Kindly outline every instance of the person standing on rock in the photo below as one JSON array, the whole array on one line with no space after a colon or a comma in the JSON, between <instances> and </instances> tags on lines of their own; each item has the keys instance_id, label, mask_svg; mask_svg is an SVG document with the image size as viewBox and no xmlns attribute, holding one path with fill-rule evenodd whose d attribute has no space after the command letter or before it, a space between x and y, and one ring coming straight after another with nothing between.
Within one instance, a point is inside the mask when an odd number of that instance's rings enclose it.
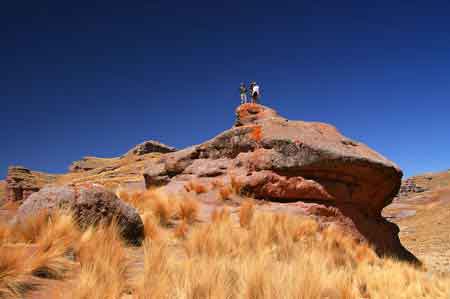
<instances>
[{"instance_id":1,"label":"person standing on rock","mask_svg":"<svg viewBox=\"0 0 450 299\"><path fill-rule=\"evenodd\" d=\"M240 86L240 94L241 104L247 103L247 89L244 83L241 83Z\"/></svg>"},{"instance_id":2,"label":"person standing on rock","mask_svg":"<svg viewBox=\"0 0 450 299\"><path fill-rule=\"evenodd\" d=\"M252 99L252 103L258 104L260 96L260 88L258 84L254 81L253 81L250 86L250 91Z\"/></svg>"}]
</instances>

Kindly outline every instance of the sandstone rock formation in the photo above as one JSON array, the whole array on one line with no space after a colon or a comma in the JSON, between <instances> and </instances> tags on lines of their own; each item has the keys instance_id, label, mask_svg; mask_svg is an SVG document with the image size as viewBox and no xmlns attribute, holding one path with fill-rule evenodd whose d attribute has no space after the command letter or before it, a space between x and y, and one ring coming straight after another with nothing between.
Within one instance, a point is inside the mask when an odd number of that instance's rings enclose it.
<instances>
[{"instance_id":1,"label":"sandstone rock formation","mask_svg":"<svg viewBox=\"0 0 450 299\"><path fill-rule=\"evenodd\" d=\"M12 166L8 168L8 173L6 179L5 200L14 201L23 201L30 195L35 192L39 191L42 187L55 181L56 177L55 175L46 174L41 172L32 171L24 167L20 166Z\"/></svg>"},{"instance_id":2,"label":"sandstone rock formation","mask_svg":"<svg viewBox=\"0 0 450 299\"><path fill-rule=\"evenodd\" d=\"M122 201L112 192L99 185L91 184L78 185L69 185L58 187L46 187L28 197L19 208L15 221L22 221L31 215L35 215L41 211L50 211L56 208L68 208L72 210L77 220L82 227L92 224L96 224L103 221L108 222L116 218L122 230L123 237L131 243L139 245L143 239L144 233L142 221L137 211L132 207Z\"/></svg>"},{"instance_id":3,"label":"sandstone rock formation","mask_svg":"<svg viewBox=\"0 0 450 299\"><path fill-rule=\"evenodd\" d=\"M138 155L138 156L150 153L167 153L176 151L176 148L166 145L157 141L151 140L149 140L137 145L130 150L124 155Z\"/></svg>"},{"instance_id":4,"label":"sandstone rock formation","mask_svg":"<svg viewBox=\"0 0 450 299\"><path fill-rule=\"evenodd\" d=\"M238 185L242 193L271 203L263 206L264 209L283 211L315 217L323 224L336 223L360 240L370 242L380 255L391 255L405 260L416 261L415 257L402 246L398 238L398 227L381 217L381 210L392 202L400 187L402 172L395 164L363 144L349 139L342 135L331 125L314 122L291 121L279 116L277 112L264 106L255 104L244 104L237 108L235 126L205 143L162 156L158 162L149 164L144 176L147 188L165 185L168 190L181 191L183 185L193 180L207 185L219 181L223 184Z\"/></svg>"},{"instance_id":5,"label":"sandstone rock formation","mask_svg":"<svg viewBox=\"0 0 450 299\"><path fill-rule=\"evenodd\" d=\"M81 160L75 161L69 166L69 172L74 173L80 173L95 170L99 173L114 170L124 163L121 163L124 159L131 158L134 156L140 156L145 155L151 153L167 153L176 151L176 149L174 148L154 140L150 140L137 145L128 151L127 153L120 157L108 158L103 158L91 156L87 156L82 158Z\"/></svg>"},{"instance_id":6,"label":"sandstone rock formation","mask_svg":"<svg viewBox=\"0 0 450 299\"><path fill-rule=\"evenodd\" d=\"M101 158L97 157L87 156L88 157L83 157L81 160L75 161L69 166L69 171L72 172L84 172L99 168L107 167L108 166L113 162L119 159L117 158Z\"/></svg>"}]
</instances>

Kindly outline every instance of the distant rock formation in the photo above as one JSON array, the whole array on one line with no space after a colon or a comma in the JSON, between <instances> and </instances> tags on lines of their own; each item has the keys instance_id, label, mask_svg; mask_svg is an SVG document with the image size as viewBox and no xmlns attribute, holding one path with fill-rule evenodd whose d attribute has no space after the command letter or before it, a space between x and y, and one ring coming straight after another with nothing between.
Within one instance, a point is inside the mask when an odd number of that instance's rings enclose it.
<instances>
[{"instance_id":1,"label":"distant rock formation","mask_svg":"<svg viewBox=\"0 0 450 299\"><path fill-rule=\"evenodd\" d=\"M29 196L33 193L39 191L42 187L55 181L57 176L35 171L32 171L24 167L20 166L9 166L6 179L5 198L6 201L17 201L22 202Z\"/></svg>"},{"instance_id":2,"label":"distant rock formation","mask_svg":"<svg viewBox=\"0 0 450 299\"><path fill-rule=\"evenodd\" d=\"M398 195L399 197L406 196L407 196L414 193L421 193L427 191L427 188L421 186L417 184L413 178L411 178L402 182Z\"/></svg>"},{"instance_id":3,"label":"distant rock formation","mask_svg":"<svg viewBox=\"0 0 450 299\"><path fill-rule=\"evenodd\" d=\"M202 144L164 155L156 162L150 162L144 176L147 187L166 185L167 190L179 191L186 182L194 180L207 184L219 181L225 184L239 185L242 192L246 195L270 202L263 209L282 211L314 217L323 224L336 223L362 241L369 241L380 255L390 255L404 260L417 261L415 257L402 246L398 237L398 227L381 216L382 209L392 202L400 187L402 172L395 164L363 144L352 140L342 135L331 125L315 122L291 121L279 116L275 110L256 104L243 104L236 111L236 121L234 127Z\"/></svg>"},{"instance_id":4,"label":"distant rock formation","mask_svg":"<svg viewBox=\"0 0 450 299\"><path fill-rule=\"evenodd\" d=\"M82 172L89 171L94 169L106 167L111 164L112 161L118 160L118 158L102 158L96 157L88 156L81 159L82 160L74 161L69 167L69 171L72 172Z\"/></svg>"},{"instance_id":5,"label":"distant rock formation","mask_svg":"<svg viewBox=\"0 0 450 299\"><path fill-rule=\"evenodd\" d=\"M176 148L174 148L154 140L150 140L137 145L131 149L124 155L120 157L110 158L103 158L91 156L83 157L81 160L75 161L69 166L69 172L75 173L84 172L90 171L95 169L101 172L113 170L116 164L123 158L134 156L140 156L151 153L167 153L176 151Z\"/></svg>"},{"instance_id":6,"label":"distant rock formation","mask_svg":"<svg viewBox=\"0 0 450 299\"><path fill-rule=\"evenodd\" d=\"M112 192L99 185L93 184L83 184L81 185L69 185L57 187L46 187L28 197L19 208L15 221L22 221L31 215L35 215L43 211L47 211L51 212L53 209L68 208L73 212L79 224L83 227L101 222L110 222L116 218L120 226L123 237L132 244L138 245L142 242L144 235L144 227L137 210L122 201Z\"/></svg>"},{"instance_id":7,"label":"distant rock formation","mask_svg":"<svg viewBox=\"0 0 450 299\"><path fill-rule=\"evenodd\" d=\"M138 156L150 153L165 153L174 152L178 149L175 148L153 140L149 140L137 145L130 150L124 155L138 155Z\"/></svg>"}]
</instances>

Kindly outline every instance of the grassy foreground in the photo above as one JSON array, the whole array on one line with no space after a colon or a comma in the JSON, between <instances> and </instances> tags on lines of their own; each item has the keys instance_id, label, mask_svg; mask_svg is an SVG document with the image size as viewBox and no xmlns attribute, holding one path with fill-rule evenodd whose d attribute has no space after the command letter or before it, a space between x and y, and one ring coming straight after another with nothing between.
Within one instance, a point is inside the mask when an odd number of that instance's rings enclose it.
<instances>
[{"instance_id":1,"label":"grassy foreground","mask_svg":"<svg viewBox=\"0 0 450 299\"><path fill-rule=\"evenodd\" d=\"M19 225L0 224L0 298L146 298L301 298L450 298L450 278L431 273L391 259L379 259L367 245L357 243L334 227L322 228L312 219L276 214L267 214L255 212L252 202L248 201L243 204L238 215L231 215L226 208L217 210L212 214L210 223L201 223L196 220L199 212L199 207L195 198L170 198L157 191L131 194L122 192L118 195L138 209L144 222L146 238L141 248L128 247L120 238L118 227L115 223L90 228L83 232L78 229L71 215L63 212L37 215L26 223ZM14 209L10 205L2 209Z\"/></svg>"}]
</instances>

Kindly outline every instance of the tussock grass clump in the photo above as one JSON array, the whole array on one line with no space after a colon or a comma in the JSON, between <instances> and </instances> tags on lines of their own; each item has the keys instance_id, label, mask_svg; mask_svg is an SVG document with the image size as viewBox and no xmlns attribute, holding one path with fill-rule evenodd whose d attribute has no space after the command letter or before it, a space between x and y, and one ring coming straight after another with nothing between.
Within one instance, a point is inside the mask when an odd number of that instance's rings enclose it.
<instances>
[{"instance_id":1,"label":"tussock grass clump","mask_svg":"<svg viewBox=\"0 0 450 299\"><path fill-rule=\"evenodd\" d=\"M235 194L236 194L240 195L242 191L242 185L240 181L238 180L236 175L232 174L230 174L229 177L231 187Z\"/></svg>"},{"instance_id":2,"label":"tussock grass clump","mask_svg":"<svg viewBox=\"0 0 450 299\"><path fill-rule=\"evenodd\" d=\"M0 247L0 298L22 298L26 292L35 289L39 286L39 278L63 280L70 277L75 267L74 261L69 258L72 244L76 243L79 239L80 233L71 215L64 212L56 212L50 215L49 213L43 212L20 223L8 226L2 223L0 231L9 231L1 236Z\"/></svg>"},{"instance_id":3,"label":"tussock grass clump","mask_svg":"<svg viewBox=\"0 0 450 299\"><path fill-rule=\"evenodd\" d=\"M80 270L78 276L73 280L70 295L64 298L120 298L128 289L129 283L126 278L131 266L131 261L125 247L124 242L121 238L119 226L115 220L110 225L101 225L97 227L91 227L82 234L80 241L76 246L76 255L80 265Z\"/></svg>"},{"instance_id":4,"label":"tussock grass clump","mask_svg":"<svg viewBox=\"0 0 450 299\"><path fill-rule=\"evenodd\" d=\"M240 208L239 215L240 226L243 228L248 228L253 218L254 213L255 209L253 201L252 201L248 199L242 203Z\"/></svg>"},{"instance_id":5,"label":"tussock grass clump","mask_svg":"<svg viewBox=\"0 0 450 299\"><path fill-rule=\"evenodd\" d=\"M189 229L189 225L187 221L182 221L182 222L178 224L174 230L174 236L177 238L181 239L185 239L187 235Z\"/></svg>"},{"instance_id":6,"label":"tussock grass clump","mask_svg":"<svg viewBox=\"0 0 450 299\"><path fill-rule=\"evenodd\" d=\"M230 199L232 194L233 194L233 190L231 186L222 186L219 190L219 198L224 201L228 200Z\"/></svg>"},{"instance_id":7,"label":"tussock grass clump","mask_svg":"<svg viewBox=\"0 0 450 299\"><path fill-rule=\"evenodd\" d=\"M169 199L163 198L159 198L151 202L151 208L153 213L158 220L160 224L166 226L170 224L171 217L172 218L173 218L176 212L176 204L172 201L167 200Z\"/></svg>"},{"instance_id":8,"label":"tussock grass clump","mask_svg":"<svg viewBox=\"0 0 450 299\"><path fill-rule=\"evenodd\" d=\"M138 210L141 214L151 210L152 201L157 200L163 196L161 191L157 189L152 189L144 191L138 191L130 192L122 189L117 191L117 196L123 201L129 204Z\"/></svg>"},{"instance_id":9,"label":"tussock grass clump","mask_svg":"<svg viewBox=\"0 0 450 299\"><path fill-rule=\"evenodd\" d=\"M212 213L211 214L211 219L212 223L228 222L231 220L231 216L230 212L228 208L224 207L225 208L217 209L219 208L214 209Z\"/></svg>"},{"instance_id":10,"label":"tussock grass clump","mask_svg":"<svg viewBox=\"0 0 450 299\"><path fill-rule=\"evenodd\" d=\"M144 234L146 239L155 240L159 240L161 237L161 233L162 235L161 229L158 225L158 221L154 216L152 213L145 213L144 215L140 215L143 221L144 227Z\"/></svg>"},{"instance_id":11,"label":"tussock grass clump","mask_svg":"<svg viewBox=\"0 0 450 299\"><path fill-rule=\"evenodd\" d=\"M190 181L184 185L185 190L188 192L194 192L197 194L199 194L207 192L208 190L206 186L198 182L194 181Z\"/></svg>"},{"instance_id":12,"label":"tussock grass clump","mask_svg":"<svg viewBox=\"0 0 450 299\"><path fill-rule=\"evenodd\" d=\"M215 179L211 181L211 184L212 188L218 189L219 188L223 187L224 185L224 184L221 180L217 179Z\"/></svg>"},{"instance_id":13,"label":"tussock grass clump","mask_svg":"<svg viewBox=\"0 0 450 299\"><path fill-rule=\"evenodd\" d=\"M199 206L198 201L190 197L189 198L183 199L180 202L178 208L179 217L184 221L188 222L189 223L193 223L198 217L199 210Z\"/></svg>"}]
</instances>

